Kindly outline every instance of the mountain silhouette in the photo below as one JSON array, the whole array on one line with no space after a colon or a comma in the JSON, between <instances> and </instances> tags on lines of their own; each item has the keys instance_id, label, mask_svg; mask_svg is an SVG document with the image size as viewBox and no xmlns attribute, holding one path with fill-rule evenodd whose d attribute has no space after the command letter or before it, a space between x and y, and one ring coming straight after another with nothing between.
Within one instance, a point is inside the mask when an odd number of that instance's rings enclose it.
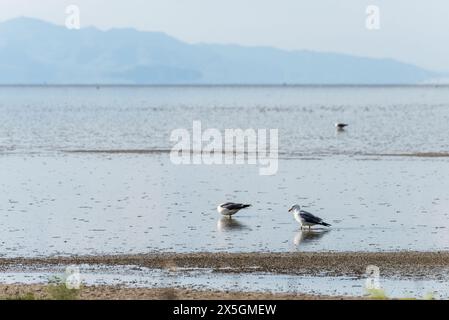
<instances>
[{"instance_id":1,"label":"mountain silhouette","mask_svg":"<svg viewBox=\"0 0 449 320\"><path fill-rule=\"evenodd\" d=\"M289 51L266 47L249 47L237 45L197 44L187 44L161 32L144 32L133 29L112 29L105 31L90 27L73 30L32 18L21 17L0 23L0 84L338 84L416 84L430 81L439 77L437 73L391 59L379 59L360 57L344 54L308 51Z\"/></svg>"}]
</instances>

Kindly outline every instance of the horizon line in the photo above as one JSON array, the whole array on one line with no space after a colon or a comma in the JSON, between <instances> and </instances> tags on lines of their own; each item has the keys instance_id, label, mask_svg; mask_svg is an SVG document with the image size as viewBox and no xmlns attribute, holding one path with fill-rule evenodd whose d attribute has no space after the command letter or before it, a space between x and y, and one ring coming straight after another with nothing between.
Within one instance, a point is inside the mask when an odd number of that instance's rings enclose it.
<instances>
[{"instance_id":1,"label":"horizon line","mask_svg":"<svg viewBox=\"0 0 449 320\"><path fill-rule=\"evenodd\" d=\"M0 84L0 88L5 87L449 87L449 82L447 83L395 83L387 84L389 83L381 84L383 83L375 84L334 84L330 83L326 84L296 84L292 83L280 84L277 83L269 84L256 83L252 84L226 83L220 84L200 84L202 83L194 84L166 84L162 83L158 84L113 84L115 83L107 84L97 83L85 84L81 83L65 84L32 84L34 83L26 84Z\"/></svg>"}]
</instances>

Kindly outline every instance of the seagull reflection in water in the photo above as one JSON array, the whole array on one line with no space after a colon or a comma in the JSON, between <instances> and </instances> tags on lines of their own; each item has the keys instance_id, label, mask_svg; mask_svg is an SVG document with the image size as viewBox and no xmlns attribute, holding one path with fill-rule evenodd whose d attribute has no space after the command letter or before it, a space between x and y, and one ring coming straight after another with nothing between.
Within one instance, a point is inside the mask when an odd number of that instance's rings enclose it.
<instances>
[{"instance_id":1,"label":"seagull reflection in water","mask_svg":"<svg viewBox=\"0 0 449 320\"><path fill-rule=\"evenodd\" d=\"M293 243L297 246L309 243L310 242L314 242L320 240L324 235L330 231L329 229L326 229L322 228L324 229L303 230L300 231L296 233L294 239L293 238Z\"/></svg>"},{"instance_id":2,"label":"seagull reflection in water","mask_svg":"<svg viewBox=\"0 0 449 320\"><path fill-rule=\"evenodd\" d=\"M224 232L225 231L231 231L248 230L249 228L244 224L240 222L236 219L229 219L228 217L224 216L219 219L217 223L217 227L218 231Z\"/></svg>"}]
</instances>

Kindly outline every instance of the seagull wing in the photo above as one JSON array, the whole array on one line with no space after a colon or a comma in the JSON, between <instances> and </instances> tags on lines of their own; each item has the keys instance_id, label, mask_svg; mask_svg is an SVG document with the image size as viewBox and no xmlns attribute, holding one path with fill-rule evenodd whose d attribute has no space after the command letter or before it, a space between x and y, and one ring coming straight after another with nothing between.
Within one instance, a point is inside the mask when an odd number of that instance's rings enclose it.
<instances>
[{"instance_id":1,"label":"seagull wing","mask_svg":"<svg viewBox=\"0 0 449 320\"><path fill-rule=\"evenodd\" d=\"M228 202L221 205L221 207L225 208L229 210L234 210L246 208L250 206L249 204L245 204L237 203Z\"/></svg>"},{"instance_id":2,"label":"seagull wing","mask_svg":"<svg viewBox=\"0 0 449 320\"><path fill-rule=\"evenodd\" d=\"M302 210L301 209L300 214L301 218L305 220L304 221L309 223L320 224L322 223L322 219L306 211Z\"/></svg>"}]
</instances>

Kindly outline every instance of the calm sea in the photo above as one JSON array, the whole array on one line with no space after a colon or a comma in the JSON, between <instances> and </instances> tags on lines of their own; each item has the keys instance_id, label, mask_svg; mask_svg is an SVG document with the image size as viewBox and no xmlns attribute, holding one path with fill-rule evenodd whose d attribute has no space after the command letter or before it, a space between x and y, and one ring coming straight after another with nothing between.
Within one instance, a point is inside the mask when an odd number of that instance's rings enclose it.
<instances>
[{"instance_id":1,"label":"calm sea","mask_svg":"<svg viewBox=\"0 0 449 320\"><path fill-rule=\"evenodd\" d=\"M161 251L316 251L438 250L449 249L449 112L449 87L301 87L289 86L233 87L0 87L0 231L2 235L2 256L43 256L53 254L137 253ZM191 130L194 119L201 121L203 128L278 129L280 159L277 175L260 176L255 165L174 165L169 161L170 133L176 128ZM334 225L329 231L301 232L287 209L296 202ZM227 201L252 202L253 207L240 213L231 221L221 219L215 209L218 204ZM346 132L336 132L334 122L350 123Z\"/></svg>"}]
</instances>

